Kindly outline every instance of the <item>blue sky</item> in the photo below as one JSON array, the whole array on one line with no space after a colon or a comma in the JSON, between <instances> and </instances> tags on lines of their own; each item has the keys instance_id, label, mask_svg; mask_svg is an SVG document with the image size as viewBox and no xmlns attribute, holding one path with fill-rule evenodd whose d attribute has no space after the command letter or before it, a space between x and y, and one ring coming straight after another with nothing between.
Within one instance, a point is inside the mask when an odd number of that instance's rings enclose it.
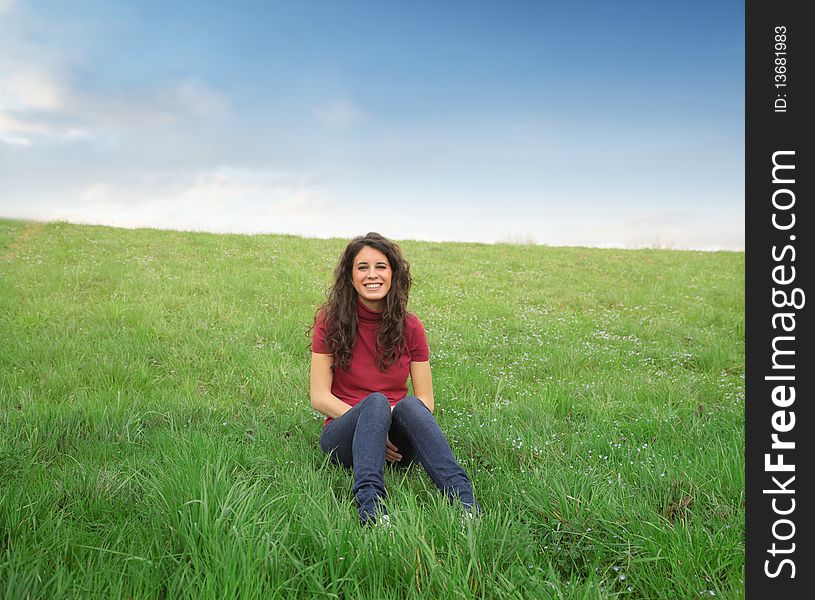
<instances>
[{"instance_id":1,"label":"blue sky","mask_svg":"<svg viewBox=\"0 0 815 600\"><path fill-rule=\"evenodd\" d=\"M743 2L339 2L137 2L0 0L0 215L125 226L349 237L373 229L396 239L522 241L561 245L744 249L744 103Z\"/></svg>"}]
</instances>

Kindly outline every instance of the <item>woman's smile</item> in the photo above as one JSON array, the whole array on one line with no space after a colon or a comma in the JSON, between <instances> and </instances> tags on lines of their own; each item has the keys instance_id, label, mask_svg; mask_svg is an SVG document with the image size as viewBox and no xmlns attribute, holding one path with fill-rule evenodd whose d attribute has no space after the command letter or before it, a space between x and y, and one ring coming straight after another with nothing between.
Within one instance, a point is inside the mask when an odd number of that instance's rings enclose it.
<instances>
[{"instance_id":1,"label":"woman's smile","mask_svg":"<svg viewBox=\"0 0 815 600\"><path fill-rule=\"evenodd\" d=\"M360 299L367 308L377 312L382 311L382 302L391 288L392 272L390 264L385 254L369 246L364 246L354 258L352 272L352 283Z\"/></svg>"}]
</instances>

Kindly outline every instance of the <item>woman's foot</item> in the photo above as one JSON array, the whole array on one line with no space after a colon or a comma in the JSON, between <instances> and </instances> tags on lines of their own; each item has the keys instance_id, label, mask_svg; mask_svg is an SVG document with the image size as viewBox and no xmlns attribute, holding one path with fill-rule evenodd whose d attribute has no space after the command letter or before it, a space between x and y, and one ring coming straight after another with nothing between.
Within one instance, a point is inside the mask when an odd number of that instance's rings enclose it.
<instances>
[{"instance_id":1,"label":"woman's foot","mask_svg":"<svg viewBox=\"0 0 815 600\"><path fill-rule=\"evenodd\" d=\"M481 516L484 513L476 501L471 504L461 504L461 521L463 528L473 524L477 518Z\"/></svg>"},{"instance_id":2,"label":"woman's foot","mask_svg":"<svg viewBox=\"0 0 815 600\"><path fill-rule=\"evenodd\" d=\"M390 525L390 517L385 511L376 511L375 512L363 514L360 513L360 521L363 526L388 528Z\"/></svg>"},{"instance_id":3,"label":"woman's foot","mask_svg":"<svg viewBox=\"0 0 815 600\"><path fill-rule=\"evenodd\" d=\"M378 517L373 527L381 528L385 529L391 526L389 515L385 514Z\"/></svg>"},{"instance_id":4,"label":"woman's foot","mask_svg":"<svg viewBox=\"0 0 815 600\"><path fill-rule=\"evenodd\" d=\"M361 524L365 526L385 526L389 525L389 520L388 512L381 497L367 501L364 506L360 504L358 499L358 514Z\"/></svg>"}]
</instances>

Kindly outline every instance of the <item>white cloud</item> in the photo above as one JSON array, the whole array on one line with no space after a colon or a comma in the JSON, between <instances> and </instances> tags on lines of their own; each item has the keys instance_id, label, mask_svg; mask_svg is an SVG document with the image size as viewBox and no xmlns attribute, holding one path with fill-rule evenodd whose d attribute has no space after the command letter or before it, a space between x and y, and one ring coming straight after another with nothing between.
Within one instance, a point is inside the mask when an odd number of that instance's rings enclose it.
<instances>
[{"instance_id":1,"label":"white cloud","mask_svg":"<svg viewBox=\"0 0 815 600\"><path fill-rule=\"evenodd\" d=\"M29 138L22 136L16 135L11 132L4 131L0 128L0 142L4 143L11 146L30 146L31 142Z\"/></svg>"},{"instance_id":2,"label":"white cloud","mask_svg":"<svg viewBox=\"0 0 815 600\"><path fill-rule=\"evenodd\" d=\"M29 145L32 141L24 134L29 134L33 133L37 134L48 133L48 128L41 124L26 122L4 111L0 110L0 139L10 144L23 145Z\"/></svg>"},{"instance_id":3,"label":"white cloud","mask_svg":"<svg viewBox=\"0 0 815 600\"><path fill-rule=\"evenodd\" d=\"M109 146L112 140L119 140L123 144L139 139L149 130L155 129L182 142L198 130L194 121L200 117L212 118L226 115L230 111L227 97L197 80L186 80L136 92L124 90L104 95L92 93L76 88L67 76L63 81L48 77L34 65L19 65L15 75L4 80L0 74L0 141L18 140L27 144L43 141L84 141L99 142Z\"/></svg>"},{"instance_id":4,"label":"white cloud","mask_svg":"<svg viewBox=\"0 0 815 600\"><path fill-rule=\"evenodd\" d=\"M111 186L107 183L103 182L95 182L86 187L80 194L80 200L91 203L100 201L105 202L112 196Z\"/></svg>"},{"instance_id":5,"label":"white cloud","mask_svg":"<svg viewBox=\"0 0 815 600\"><path fill-rule=\"evenodd\" d=\"M226 114L229 109L229 103L226 96L200 80L194 79L188 79L176 83L159 92L159 98L172 109L184 113L200 116L218 116Z\"/></svg>"},{"instance_id":6,"label":"white cloud","mask_svg":"<svg viewBox=\"0 0 815 600\"><path fill-rule=\"evenodd\" d=\"M15 109L32 109L55 110L62 107L65 99L65 89L55 76L31 65L17 68L17 73L12 73L0 86L0 106Z\"/></svg>"},{"instance_id":7,"label":"white cloud","mask_svg":"<svg viewBox=\"0 0 815 600\"><path fill-rule=\"evenodd\" d=\"M745 243L744 224L743 219L731 216L720 219L712 219L710 214L675 211L660 211L629 218L622 218L609 222L585 221L573 227L565 227L563 233L548 236L545 242L555 245L581 245L603 247L641 248L648 247L678 249L723 250L743 250Z\"/></svg>"},{"instance_id":8,"label":"white cloud","mask_svg":"<svg viewBox=\"0 0 815 600\"><path fill-rule=\"evenodd\" d=\"M123 86L101 92L80 83L80 74L86 70L92 47L91 36L84 37L69 28L55 27L29 10L13 11L14 3L0 0L0 14L7 13L8 18L0 20L0 143L18 146L81 140L102 143L109 147L113 139L133 148L146 130L178 127L171 134L174 139L185 140L195 133L198 119L224 116L230 112L230 102L226 95L200 79L192 77L153 81L135 88Z\"/></svg>"},{"instance_id":9,"label":"white cloud","mask_svg":"<svg viewBox=\"0 0 815 600\"><path fill-rule=\"evenodd\" d=\"M49 121L52 116L59 113L66 101L67 89L63 82L51 73L49 66L35 64L27 60L17 61L0 59L0 128L0 141L16 145L30 145L38 138L52 136L61 136L65 130Z\"/></svg>"},{"instance_id":10,"label":"white cloud","mask_svg":"<svg viewBox=\"0 0 815 600\"><path fill-rule=\"evenodd\" d=\"M287 218L294 218L302 220L310 220L315 218L319 215L321 211L325 211L328 207L322 197L313 190L306 189L302 190L295 190L275 203L270 209L270 214Z\"/></svg>"},{"instance_id":11,"label":"white cloud","mask_svg":"<svg viewBox=\"0 0 815 600\"><path fill-rule=\"evenodd\" d=\"M196 174L181 180L166 181L158 188L146 193L121 184L104 181L93 182L77 193L69 205L52 211L47 216L47 220L66 220L74 222L106 224L125 227L156 227L186 230L253 233L264 232L288 232L302 230L317 219L332 219L319 189L313 184L297 176L270 171L225 167Z\"/></svg>"},{"instance_id":12,"label":"white cloud","mask_svg":"<svg viewBox=\"0 0 815 600\"><path fill-rule=\"evenodd\" d=\"M0 141L12 145L28 146L41 140L48 140L62 142L67 142L94 139L94 134L90 129L73 123L62 116L56 116L36 111L5 111L0 108Z\"/></svg>"},{"instance_id":13,"label":"white cloud","mask_svg":"<svg viewBox=\"0 0 815 600\"><path fill-rule=\"evenodd\" d=\"M313 108L313 113L316 118L322 122L332 127L339 128L347 127L358 123L362 120L363 113L357 106L350 102L344 101L335 101Z\"/></svg>"}]
</instances>

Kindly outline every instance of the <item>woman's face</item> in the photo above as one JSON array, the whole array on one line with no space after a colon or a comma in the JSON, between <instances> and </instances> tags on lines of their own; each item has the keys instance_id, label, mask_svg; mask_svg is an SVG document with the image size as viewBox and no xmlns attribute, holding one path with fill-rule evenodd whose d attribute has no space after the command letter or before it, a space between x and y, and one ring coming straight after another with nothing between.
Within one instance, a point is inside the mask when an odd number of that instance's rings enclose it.
<instances>
[{"instance_id":1,"label":"woman's face","mask_svg":"<svg viewBox=\"0 0 815 600\"><path fill-rule=\"evenodd\" d=\"M390 290L392 277L392 269L385 254L369 246L364 246L353 259L352 272L352 283L359 297L365 306L372 310L380 312L385 298Z\"/></svg>"}]
</instances>

